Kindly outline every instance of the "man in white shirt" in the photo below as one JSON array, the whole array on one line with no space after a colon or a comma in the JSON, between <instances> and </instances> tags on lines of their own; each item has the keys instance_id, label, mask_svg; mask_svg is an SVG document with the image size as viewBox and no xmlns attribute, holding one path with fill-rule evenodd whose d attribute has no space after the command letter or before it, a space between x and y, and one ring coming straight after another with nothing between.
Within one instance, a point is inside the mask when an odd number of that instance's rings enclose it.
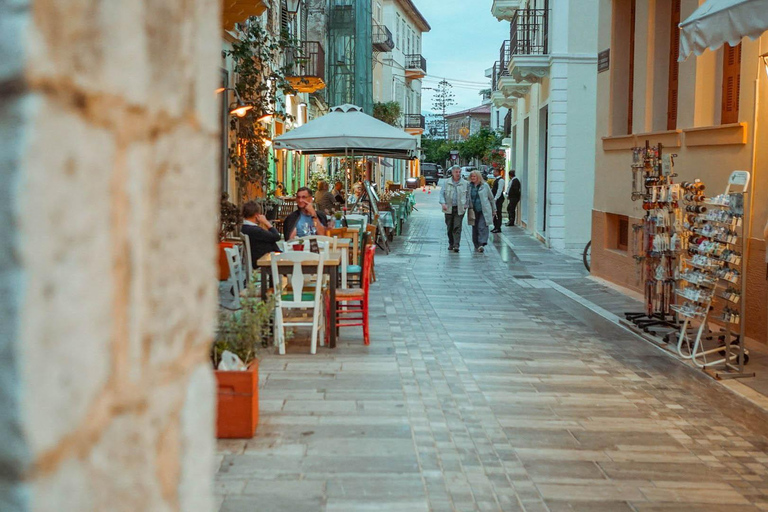
<instances>
[{"instance_id":1,"label":"man in white shirt","mask_svg":"<svg viewBox=\"0 0 768 512\"><path fill-rule=\"evenodd\" d=\"M502 219L502 207L504 202L505 182L503 175L504 170L494 169L494 180L492 190L496 204L496 210L493 219L493 225L494 227L491 231L491 233L501 233Z\"/></svg>"}]
</instances>

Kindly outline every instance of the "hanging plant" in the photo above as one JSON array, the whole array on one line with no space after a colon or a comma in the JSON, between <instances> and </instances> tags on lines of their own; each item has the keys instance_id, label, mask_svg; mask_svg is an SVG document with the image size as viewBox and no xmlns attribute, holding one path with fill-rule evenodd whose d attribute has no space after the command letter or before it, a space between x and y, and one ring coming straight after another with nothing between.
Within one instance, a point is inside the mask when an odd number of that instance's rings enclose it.
<instances>
[{"instance_id":1,"label":"hanging plant","mask_svg":"<svg viewBox=\"0 0 768 512\"><path fill-rule=\"evenodd\" d=\"M388 102L375 102L373 109L373 117L395 127L400 127L400 120L402 113L401 105L395 101Z\"/></svg>"},{"instance_id":2,"label":"hanging plant","mask_svg":"<svg viewBox=\"0 0 768 512\"><path fill-rule=\"evenodd\" d=\"M241 202L256 198L272 200L274 196L275 178L270 176L269 169L273 158L269 149L271 133L270 124L262 121L274 116L287 120L293 120L292 116L285 113L283 99L285 95L298 93L285 78L293 71L295 59L282 59L286 55L302 55L298 43L283 32L278 38L269 33L256 18L249 18L241 28L240 39L223 53L232 59L237 80L234 87L244 104L254 107L243 117L233 116L230 121L230 165L234 168ZM288 64L280 65L281 59Z\"/></svg>"}]
</instances>

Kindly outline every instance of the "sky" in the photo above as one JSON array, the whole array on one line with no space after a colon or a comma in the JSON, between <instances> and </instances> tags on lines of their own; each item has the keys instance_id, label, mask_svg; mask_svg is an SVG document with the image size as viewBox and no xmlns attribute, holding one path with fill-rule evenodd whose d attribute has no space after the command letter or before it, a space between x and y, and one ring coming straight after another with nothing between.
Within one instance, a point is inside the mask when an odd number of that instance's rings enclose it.
<instances>
[{"instance_id":1,"label":"sky","mask_svg":"<svg viewBox=\"0 0 768 512\"><path fill-rule=\"evenodd\" d=\"M492 0L413 0L415 5L424 16L432 28L430 32L423 35L422 52L427 61L428 76L423 80L423 87L435 87L438 81L443 78L475 83L479 85L452 83L457 104L449 109L451 113L480 105L481 99L478 93L481 89L490 88L490 79L485 77L485 70L492 67L498 57L499 49L504 40L509 39L509 22L500 22L490 14ZM422 111L432 111L432 90L425 90L422 99Z\"/></svg>"}]
</instances>

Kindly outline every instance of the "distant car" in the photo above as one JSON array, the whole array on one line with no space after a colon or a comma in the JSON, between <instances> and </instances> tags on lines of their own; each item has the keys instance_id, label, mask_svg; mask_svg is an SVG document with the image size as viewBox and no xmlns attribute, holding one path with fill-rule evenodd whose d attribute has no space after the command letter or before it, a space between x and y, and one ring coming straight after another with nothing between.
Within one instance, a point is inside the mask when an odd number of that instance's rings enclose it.
<instances>
[{"instance_id":1,"label":"distant car","mask_svg":"<svg viewBox=\"0 0 768 512\"><path fill-rule=\"evenodd\" d=\"M469 176L471 172L477 170L477 168L472 166L465 166L461 167L461 177L465 179L469 179Z\"/></svg>"},{"instance_id":2,"label":"distant car","mask_svg":"<svg viewBox=\"0 0 768 512\"><path fill-rule=\"evenodd\" d=\"M437 165L438 171L438 176L439 178L443 178L445 177L445 173L444 168L440 165L439 164Z\"/></svg>"},{"instance_id":3,"label":"distant car","mask_svg":"<svg viewBox=\"0 0 768 512\"><path fill-rule=\"evenodd\" d=\"M426 184L437 185L439 180L438 167L435 163L421 163L421 174L424 178Z\"/></svg>"}]
</instances>

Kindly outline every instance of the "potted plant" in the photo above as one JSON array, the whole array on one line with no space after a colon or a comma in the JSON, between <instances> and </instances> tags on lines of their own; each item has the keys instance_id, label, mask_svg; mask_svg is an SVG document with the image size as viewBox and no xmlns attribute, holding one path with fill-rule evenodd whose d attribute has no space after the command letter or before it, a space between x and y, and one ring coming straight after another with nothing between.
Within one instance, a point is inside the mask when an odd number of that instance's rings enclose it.
<instances>
[{"instance_id":1,"label":"potted plant","mask_svg":"<svg viewBox=\"0 0 768 512\"><path fill-rule=\"evenodd\" d=\"M218 333L212 347L212 362L214 366L218 390L217 409L217 438L251 438L257 426L259 414L258 393L258 361L256 353L256 346L269 336L269 329L275 305L274 298L270 295L266 301L261 299L255 284L250 282L240 301L241 309L233 312L224 312L220 313ZM226 352L233 354L239 359L235 368L222 366L222 357Z\"/></svg>"},{"instance_id":2,"label":"potted plant","mask_svg":"<svg viewBox=\"0 0 768 512\"><path fill-rule=\"evenodd\" d=\"M227 280L229 277L229 266L226 255L225 248L234 246L237 242L230 240L237 236L242 221L240 209L229 201L228 193L224 192L221 196L220 204L219 233L219 280Z\"/></svg>"}]
</instances>

